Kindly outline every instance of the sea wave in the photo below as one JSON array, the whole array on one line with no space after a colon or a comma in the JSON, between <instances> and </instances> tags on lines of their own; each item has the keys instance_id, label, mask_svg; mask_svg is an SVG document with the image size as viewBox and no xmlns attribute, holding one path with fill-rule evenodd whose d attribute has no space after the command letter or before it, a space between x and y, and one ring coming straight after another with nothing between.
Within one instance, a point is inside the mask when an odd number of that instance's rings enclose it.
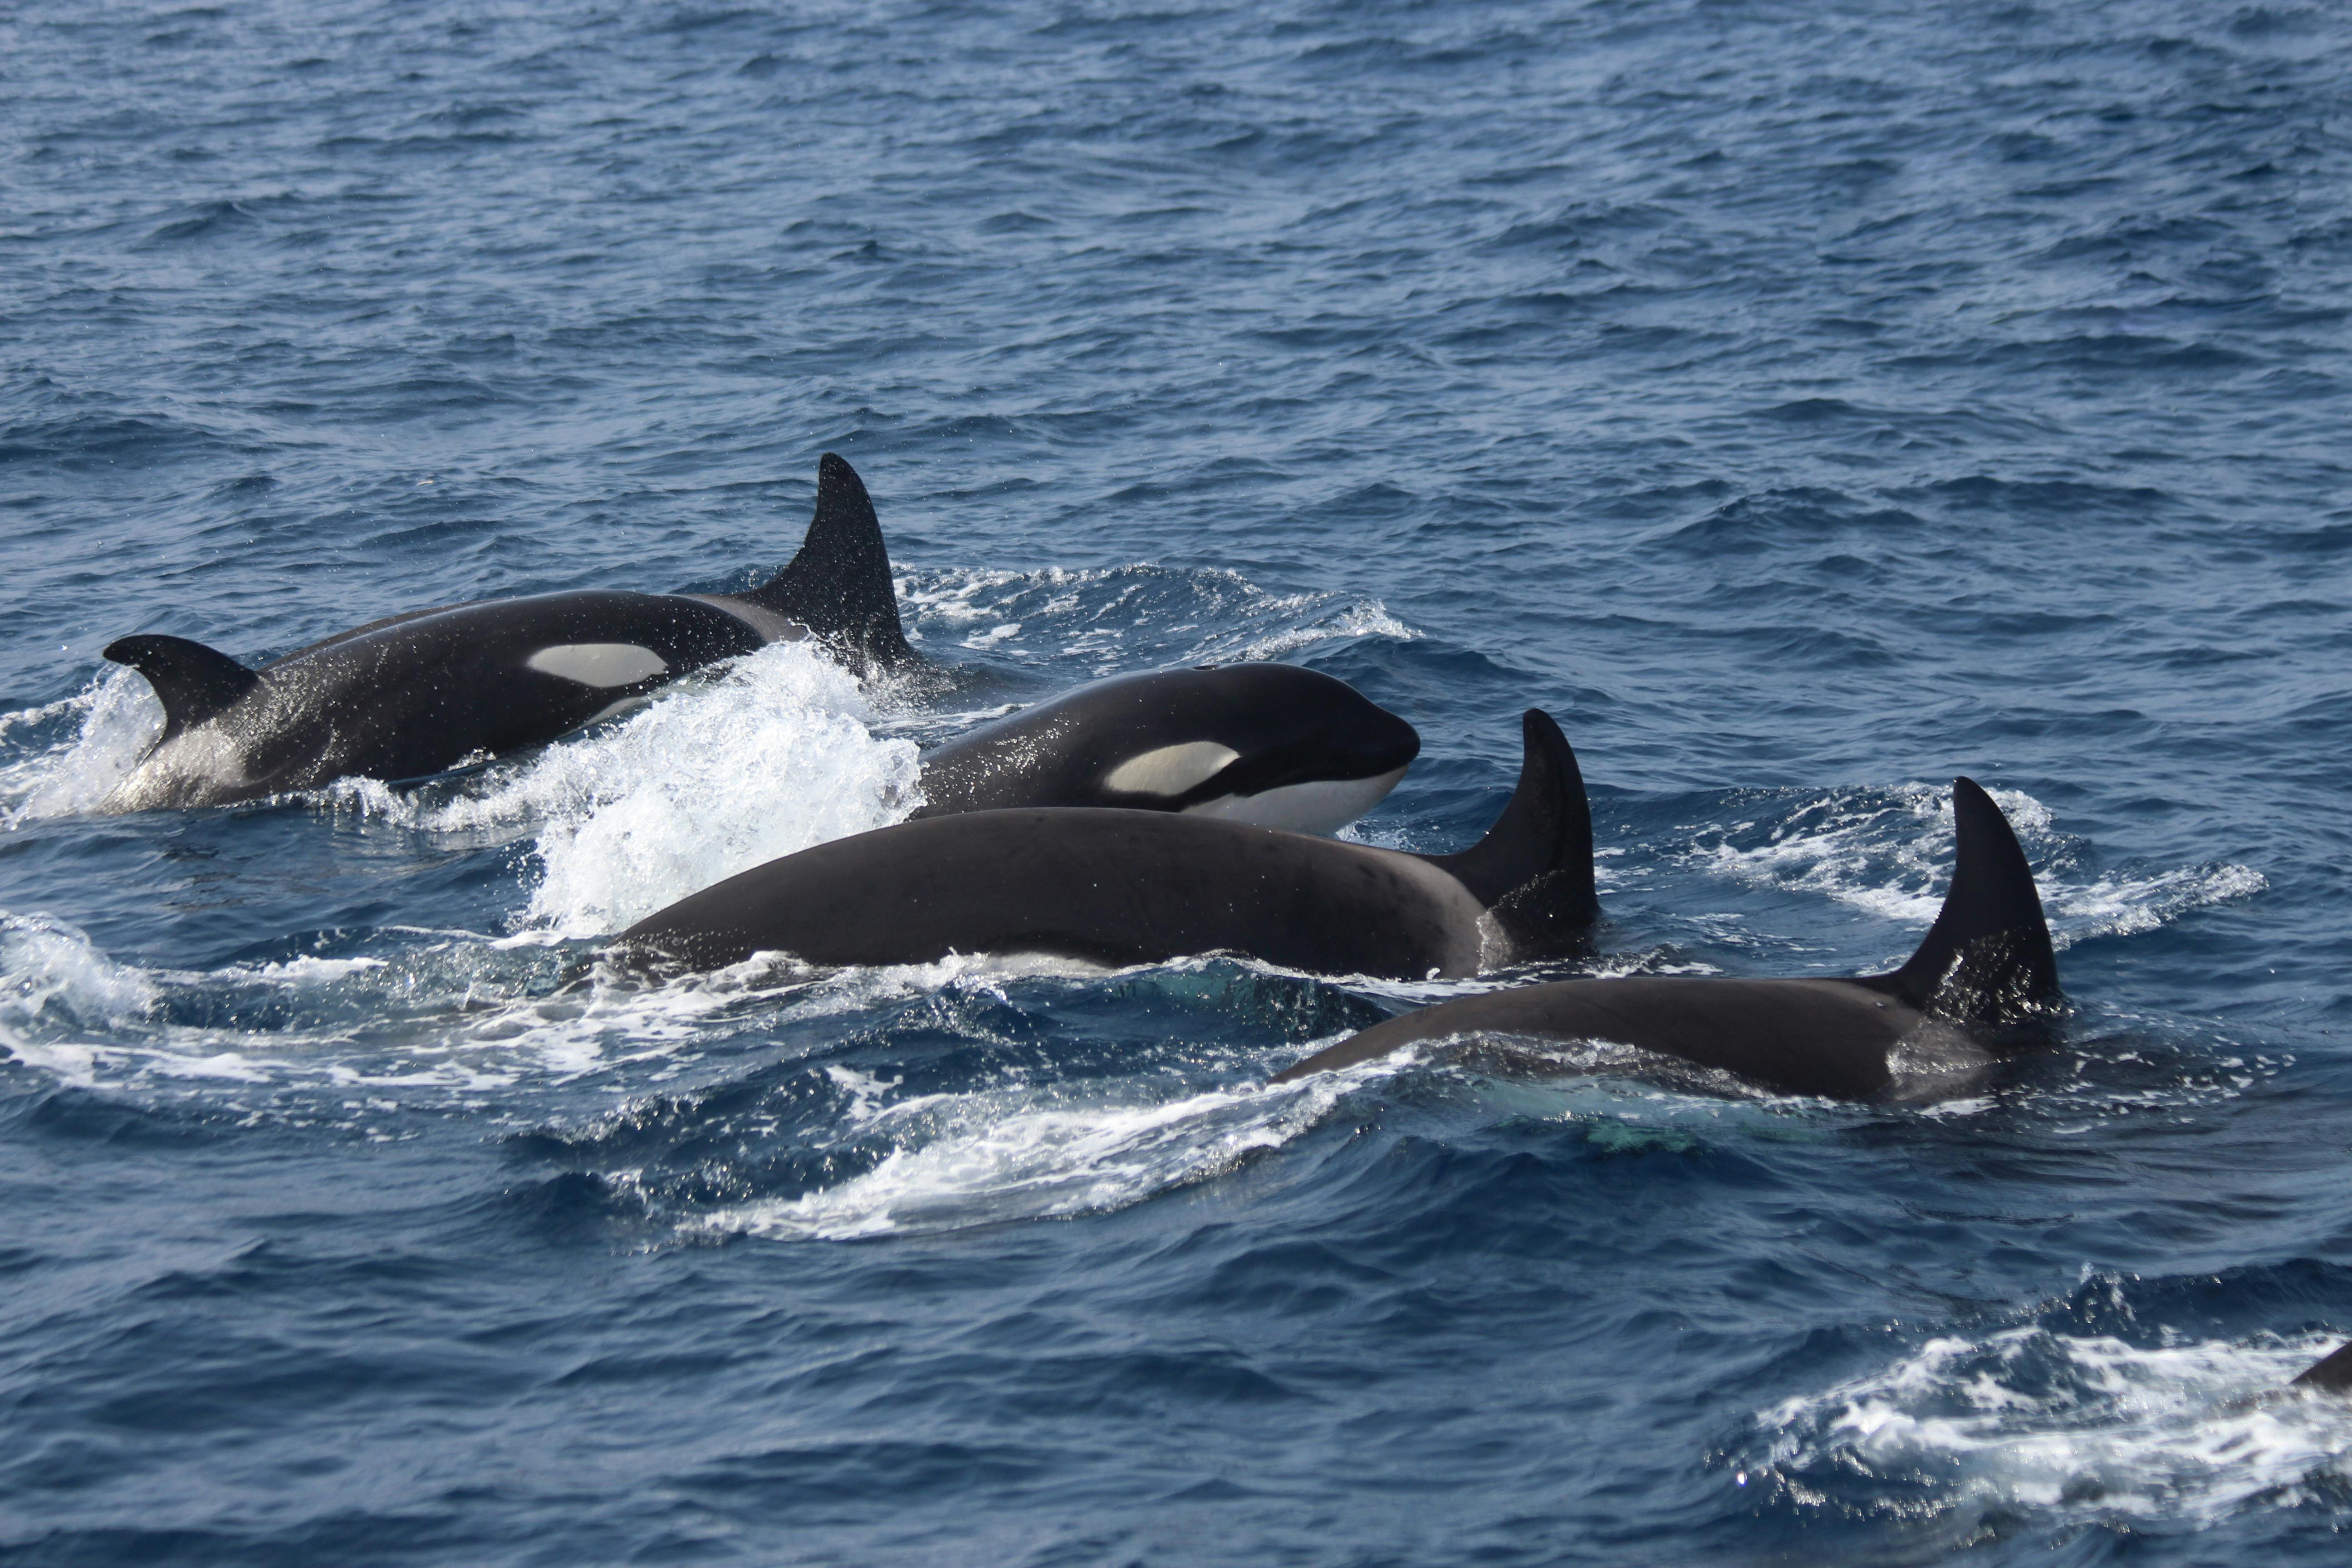
<instances>
[{"instance_id":1,"label":"sea wave","mask_svg":"<svg viewBox=\"0 0 2352 1568\"><path fill-rule=\"evenodd\" d=\"M1984 1335L1937 1337L1890 1366L1759 1414L1763 1452L1738 1459L1738 1484L1777 1491L1791 1504L1916 1519L2028 1513L2043 1521L2209 1526L2251 1508L2290 1508L2315 1501L2340 1508L2352 1491L2352 1404L2289 1388L2294 1375L2341 1343L2336 1336L2180 1341L2150 1347L2104 1335L2072 1335L2032 1325Z\"/></svg>"}]
</instances>

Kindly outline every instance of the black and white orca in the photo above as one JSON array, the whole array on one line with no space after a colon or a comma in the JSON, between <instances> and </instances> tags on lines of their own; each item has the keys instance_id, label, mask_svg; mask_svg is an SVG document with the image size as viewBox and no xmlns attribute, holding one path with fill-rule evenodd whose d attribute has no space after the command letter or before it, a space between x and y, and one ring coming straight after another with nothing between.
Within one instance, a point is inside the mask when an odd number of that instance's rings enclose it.
<instances>
[{"instance_id":1,"label":"black and white orca","mask_svg":"<svg viewBox=\"0 0 2352 1568\"><path fill-rule=\"evenodd\" d=\"M1119 966L1222 952L1312 973L1415 978L1462 974L1574 948L1595 916L1591 826L1583 784L1571 751L1549 717L1532 710L1524 717L1524 764L1513 799L1481 842L1460 854L1423 856L1268 828L1217 816L1113 808L987 810L915 820L806 849L720 882L648 917L616 939L616 955L642 967L715 968L772 951L821 965L917 963L961 954L1048 954Z\"/></svg>"},{"instance_id":2,"label":"black and white orca","mask_svg":"<svg viewBox=\"0 0 2352 1568\"><path fill-rule=\"evenodd\" d=\"M1420 749L1414 728L1334 678L1292 665L1250 664L1127 675L1097 681L968 732L924 754L920 817L1024 807L1115 807L1173 811L1304 833L1331 833L1368 811L1392 789Z\"/></svg>"},{"instance_id":3,"label":"black and white orca","mask_svg":"<svg viewBox=\"0 0 2352 1568\"><path fill-rule=\"evenodd\" d=\"M707 595L585 591L467 603L389 616L310 646L256 669L194 641L157 634L125 637L104 648L104 658L139 669L163 701L166 725L150 752L100 807L110 811L219 805L320 785L343 776L411 780L543 743L636 701L685 673L775 642L814 637L857 667L890 668L916 661L902 632L879 525L865 485L846 460L828 452L820 460L815 511L800 552L769 584L741 595Z\"/></svg>"},{"instance_id":4,"label":"black and white orca","mask_svg":"<svg viewBox=\"0 0 2352 1568\"><path fill-rule=\"evenodd\" d=\"M1861 1100L1910 1098L1960 1088L2004 1056L2045 1041L2060 993L2053 950L2029 865L2007 820L1982 788L1962 777L1954 785L1958 865L1939 916L1912 958L1893 973L1843 979L1635 977L1555 982L1454 1000L1392 1018L1307 1058L1272 1078L1276 1084L1381 1058L1415 1042L1488 1037L1613 1043L1728 1072L1778 1091Z\"/></svg>"}]
</instances>

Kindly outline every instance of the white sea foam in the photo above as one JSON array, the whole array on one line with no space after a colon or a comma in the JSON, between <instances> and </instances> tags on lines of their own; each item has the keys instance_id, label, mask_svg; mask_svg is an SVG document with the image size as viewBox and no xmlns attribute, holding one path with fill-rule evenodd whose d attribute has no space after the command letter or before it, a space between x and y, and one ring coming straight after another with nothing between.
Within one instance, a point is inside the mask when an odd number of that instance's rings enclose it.
<instances>
[{"instance_id":1,"label":"white sea foam","mask_svg":"<svg viewBox=\"0 0 2352 1568\"><path fill-rule=\"evenodd\" d=\"M94 1085L131 1071L167 1078L260 1081L268 1073L247 1059L250 1040L241 1049L224 1041L230 1031L179 1031L183 1038L167 1046L161 1037L173 1032L163 1016L173 976L119 963L103 953L77 928L45 917L0 914L0 1046L18 1061L46 1069L69 1084Z\"/></svg>"},{"instance_id":2,"label":"white sea foam","mask_svg":"<svg viewBox=\"0 0 2352 1568\"><path fill-rule=\"evenodd\" d=\"M162 993L154 979L143 971L114 963L100 952L78 928L45 917L0 914L0 1039L46 1016L61 1025L100 1030L140 1019L154 1009Z\"/></svg>"},{"instance_id":3,"label":"white sea foam","mask_svg":"<svg viewBox=\"0 0 2352 1568\"><path fill-rule=\"evenodd\" d=\"M525 919L556 933L581 936L606 933L729 876L813 845L896 823L920 803L919 762L912 741L877 739L866 728L866 700L852 675L805 644L782 642L735 662L708 679L682 685L617 724L558 747L457 797L419 801L369 781L342 781L329 795L338 804L430 831L464 833L529 825L539 869Z\"/></svg>"},{"instance_id":4,"label":"white sea foam","mask_svg":"<svg viewBox=\"0 0 2352 1568\"><path fill-rule=\"evenodd\" d=\"M2059 886L2044 900L2052 919L2053 939L2063 946L2095 935L2128 934L2158 928L2195 909L2250 897L2267 889L2267 879L2249 867L2228 863L2210 863L2137 876L2109 876L2083 886Z\"/></svg>"},{"instance_id":5,"label":"white sea foam","mask_svg":"<svg viewBox=\"0 0 2352 1568\"><path fill-rule=\"evenodd\" d=\"M1040 956L951 956L936 963L821 972L771 955L656 985L582 965L547 931L495 939L463 931L397 931L405 942L384 955L308 956L200 970L145 969L109 958L81 931L52 919L0 914L0 1053L79 1087L127 1089L201 1082L300 1090L320 1087L431 1089L457 1096L530 1081L548 1086L627 1067L633 1085L662 1080L714 1047L745 1032L765 1042L785 1022L837 1016L944 992L978 989L1003 998L1005 983L1025 979L1097 980L1106 972L1093 963Z\"/></svg>"},{"instance_id":6,"label":"white sea foam","mask_svg":"<svg viewBox=\"0 0 2352 1568\"><path fill-rule=\"evenodd\" d=\"M0 829L14 827L21 822L88 811L97 806L130 774L163 730L163 710L145 679L126 668L110 668L75 696L38 708L0 716ZM51 732L69 726L70 739L49 739Z\"/></svg>"},{"instance_id":7,"label":"white sea foam","mask_svg":"<svg viewBox=\"0 0 2352 1568\"><path fill-rule=\"evenodd\" d=\"M2021 1327L1980 1339L1938 1338L1891 1369L1787 1402L1758 1417L1770 1449L1765 1461L1801 1502L1817 1502L1856 1474L1925 1485L1938 1512L2024 1510L2095 1520L2157 1520L2202 1526L2252 1506L2294 1506L2324 1487L2340 1497L2352 1448L2352 1402L2285 1392L2293 1377L2339 1342L2334 1337L2237 1342L2209 1340L2144 1350L2108 1337L2073 1337Z\"/></svg>"},{"instance_id":8,"label":"white sea foam","mask_svg":"<svg viewBox=\"0 0 2352 1568\"><path fill-rule=\"evenodd\" d=\"M1932 923L1942 904L1956 844L1950 791L1947 786L1908 783L1890 790L1836 790L1795 802L1761 844L1738 842L1758 826L1746 821L1697 844L1692 857L1703 868L1746 883L1813 892L1895 921L1924 928ZM2060 950L2088 938L2151 930L2198 908L2252 895L2268 886L2261 873L2242 865L2215 863L2135 874L2110 874L2084 884L2067 879L2060 852L2064 847L2047 807L2021 791L1990 791L2010 821L2030 859L2043 864L2036 875L2054 943Z\"/></svg>"},{"instance_id":9,"label":"white sea foam","mask_svg":"<svg viewBox=\"0 0 2352 1568\"><path fill-rule=\"evenodd\" d=\"M1731 840L1755 827L1755 823L1738 823L1716 842L1700 844L1696 858L1709 869L1752 885L1786 887L1821 894L1897 921L1931 924L1942 902L1937 876L1948 878L1954 844L1954 821L1948 788L1910 783L1889 791L1838 790L1794 803L1763 844L1739 845ZM1993 795L2032 855L2051 822L2047 810L2018 791L1995 791Z\"/></svg>"},{"instance_id":10,"label":"white sea foam","mask_svg":"<svg viewBox=\"0 0 2352 1568\"><path fill-rule=\"evenodd\" d=\"M1314 1125L1331 1106L1348 1080L1338 1074L1280 1090L1244 1088L1152 1096L1158 1082L1124 1081L1088 1100L1079 1093L1024 1088L888 1099L896 1085L835 1070L836 1080L852 1092L844 1121L853 1131L887 1136L898 1144L877 1166L839 1184L799 1196L730 1206L700 1216L694 1227L779 1239L840 1239L1105 1211L1230 1170L1256 1152L1282 1146Z\"/></svg>"},{"instance_id":11,"label":"white sea foam","mask_svg":"<svg viewBox=\"0 0 2352 1568\"><path fill-rule=\"evenodd\" d=\"M509 1086L529 1076L551 1083L625 1064L656 1063L692 1054L736 1028L771 1020L812 987L805 974L749 964L656 987L604 984L593 976L562 984L562 956L461 932L406 934L420 941L390 956L312 957L198 971L144 969L110 959L83 932L52 919L0 914L0 1052L79 1087L130 1088L177 1083L301 1089L326 1086L427 1089L462 1093Z\"/></svg>"}]
</instances>

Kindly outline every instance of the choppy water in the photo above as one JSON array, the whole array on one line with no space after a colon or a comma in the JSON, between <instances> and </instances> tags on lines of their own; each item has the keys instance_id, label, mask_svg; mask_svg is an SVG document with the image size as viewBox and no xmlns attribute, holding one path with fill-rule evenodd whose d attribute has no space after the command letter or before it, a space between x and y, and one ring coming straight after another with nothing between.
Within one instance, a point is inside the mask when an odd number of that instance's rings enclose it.
<instances>
[{"instance_id":1,"label":"choppy water","mask_svg":"<svg viewBox=\"0 0 2352 1568\"><path fill-rule=\"evenodd\" d=\"M36 1563L2337 1562L2352 1513L2352 1411L2253 1397L2352 1331L2352 892L2346 815L2350 26L2329 6L1689 4L1558 5L380 5L35 7L0 16L0 1554ZM960 964L814 977L751 970L655 990L571 979L595 935L732 869L904 812L916 743L1100 671L1260 657L1328 669L1416 722L1428 750L1362 835L1407 847L1465 842L1508 790L1521 706L1557 713L1594 783L1610 972L1844 973L1907 952L1937 900L1954 772L1995 787L2042 877L2078 1020L2067 1047L1964 1103L1886 1112L1603 1076L1530 1085L1423 1064L1267 1091L1266 1074L1428 990L1334 984L1216 961L1122 973ZM793 648L772 649L600 733L418 795L351 784L287 804L116 819L86 814L157 720L142 684L96 658L116 635L167 630L257 658L398 608L534 589L742 586L790 554L821 449L849 455L876 492L920 647L961 674L945 689L869 689Z\"/></svg>"}]
</instances>

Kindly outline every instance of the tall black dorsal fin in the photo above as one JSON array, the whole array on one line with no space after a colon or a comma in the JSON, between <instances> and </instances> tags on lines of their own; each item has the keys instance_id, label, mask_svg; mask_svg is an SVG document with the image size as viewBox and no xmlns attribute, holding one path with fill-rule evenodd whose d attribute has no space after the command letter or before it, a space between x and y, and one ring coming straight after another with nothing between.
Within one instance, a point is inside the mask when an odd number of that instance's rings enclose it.
<instances>
[{"instance_id":1,"label":"tall black dorsal fin","mask_svg":"<svg viewBox=\"0 0 2352 1568\"><path fill-rule=\"evenodd\" d=\"M820 458L815 510L803 545L793 560L768 584L740 597L807 626L814 635L861 663L897 667L915 662L917 656L905 639L895 599L889 561L875 509L862 480L849 463L836 454L825 453Z\"/></svg>"},{"instance_id":2,"label":"tall black dorsal fin","mask_svg":"<svg viewBox=\"0 0 2352 1568\"><path fill-rule=\"evenodd\" d=\"M118 639L101 651L105 659L133 668L147 679L163 706L167 721L161 740L169 740L189 727L204 722L243 698L259 681L257 673L215 649L188 639L162 635L140 635Z\"/></svg>"},{"instance_id":3,"label":"tall black dorsal fin","mask_svg":"<svg viewBox=\"0 0 2352 1568\"><path fill-rule=\"evenodd\" d=\"M1538 709L1523 714L1523 767L1514 795L1487 834L1473 847L1454 855L1423 857L1454 877L1488 909L1511 941L1516 959L1537 957L1574 948L1598 914L1589 801L1576 758L1555 721Z\"/></svg>"},{"instance_id":4,"label":"tall black dorsal fin","mask_svg":"<svg viewBox=\"0 0 2352 1568\"><path fill-rule=\"evenodd\" d=\"M1874 983L1910 1005L1964 1024L1994 1027L2020 1023L2058 996L2059 988L2053 950L2030 867L2012 829L1990 796L1969 778L1955 779L1956 866L1948 893L1936 921L1911 959L1891 975L1874 977Z\"/></svg>"}]
</instances>

